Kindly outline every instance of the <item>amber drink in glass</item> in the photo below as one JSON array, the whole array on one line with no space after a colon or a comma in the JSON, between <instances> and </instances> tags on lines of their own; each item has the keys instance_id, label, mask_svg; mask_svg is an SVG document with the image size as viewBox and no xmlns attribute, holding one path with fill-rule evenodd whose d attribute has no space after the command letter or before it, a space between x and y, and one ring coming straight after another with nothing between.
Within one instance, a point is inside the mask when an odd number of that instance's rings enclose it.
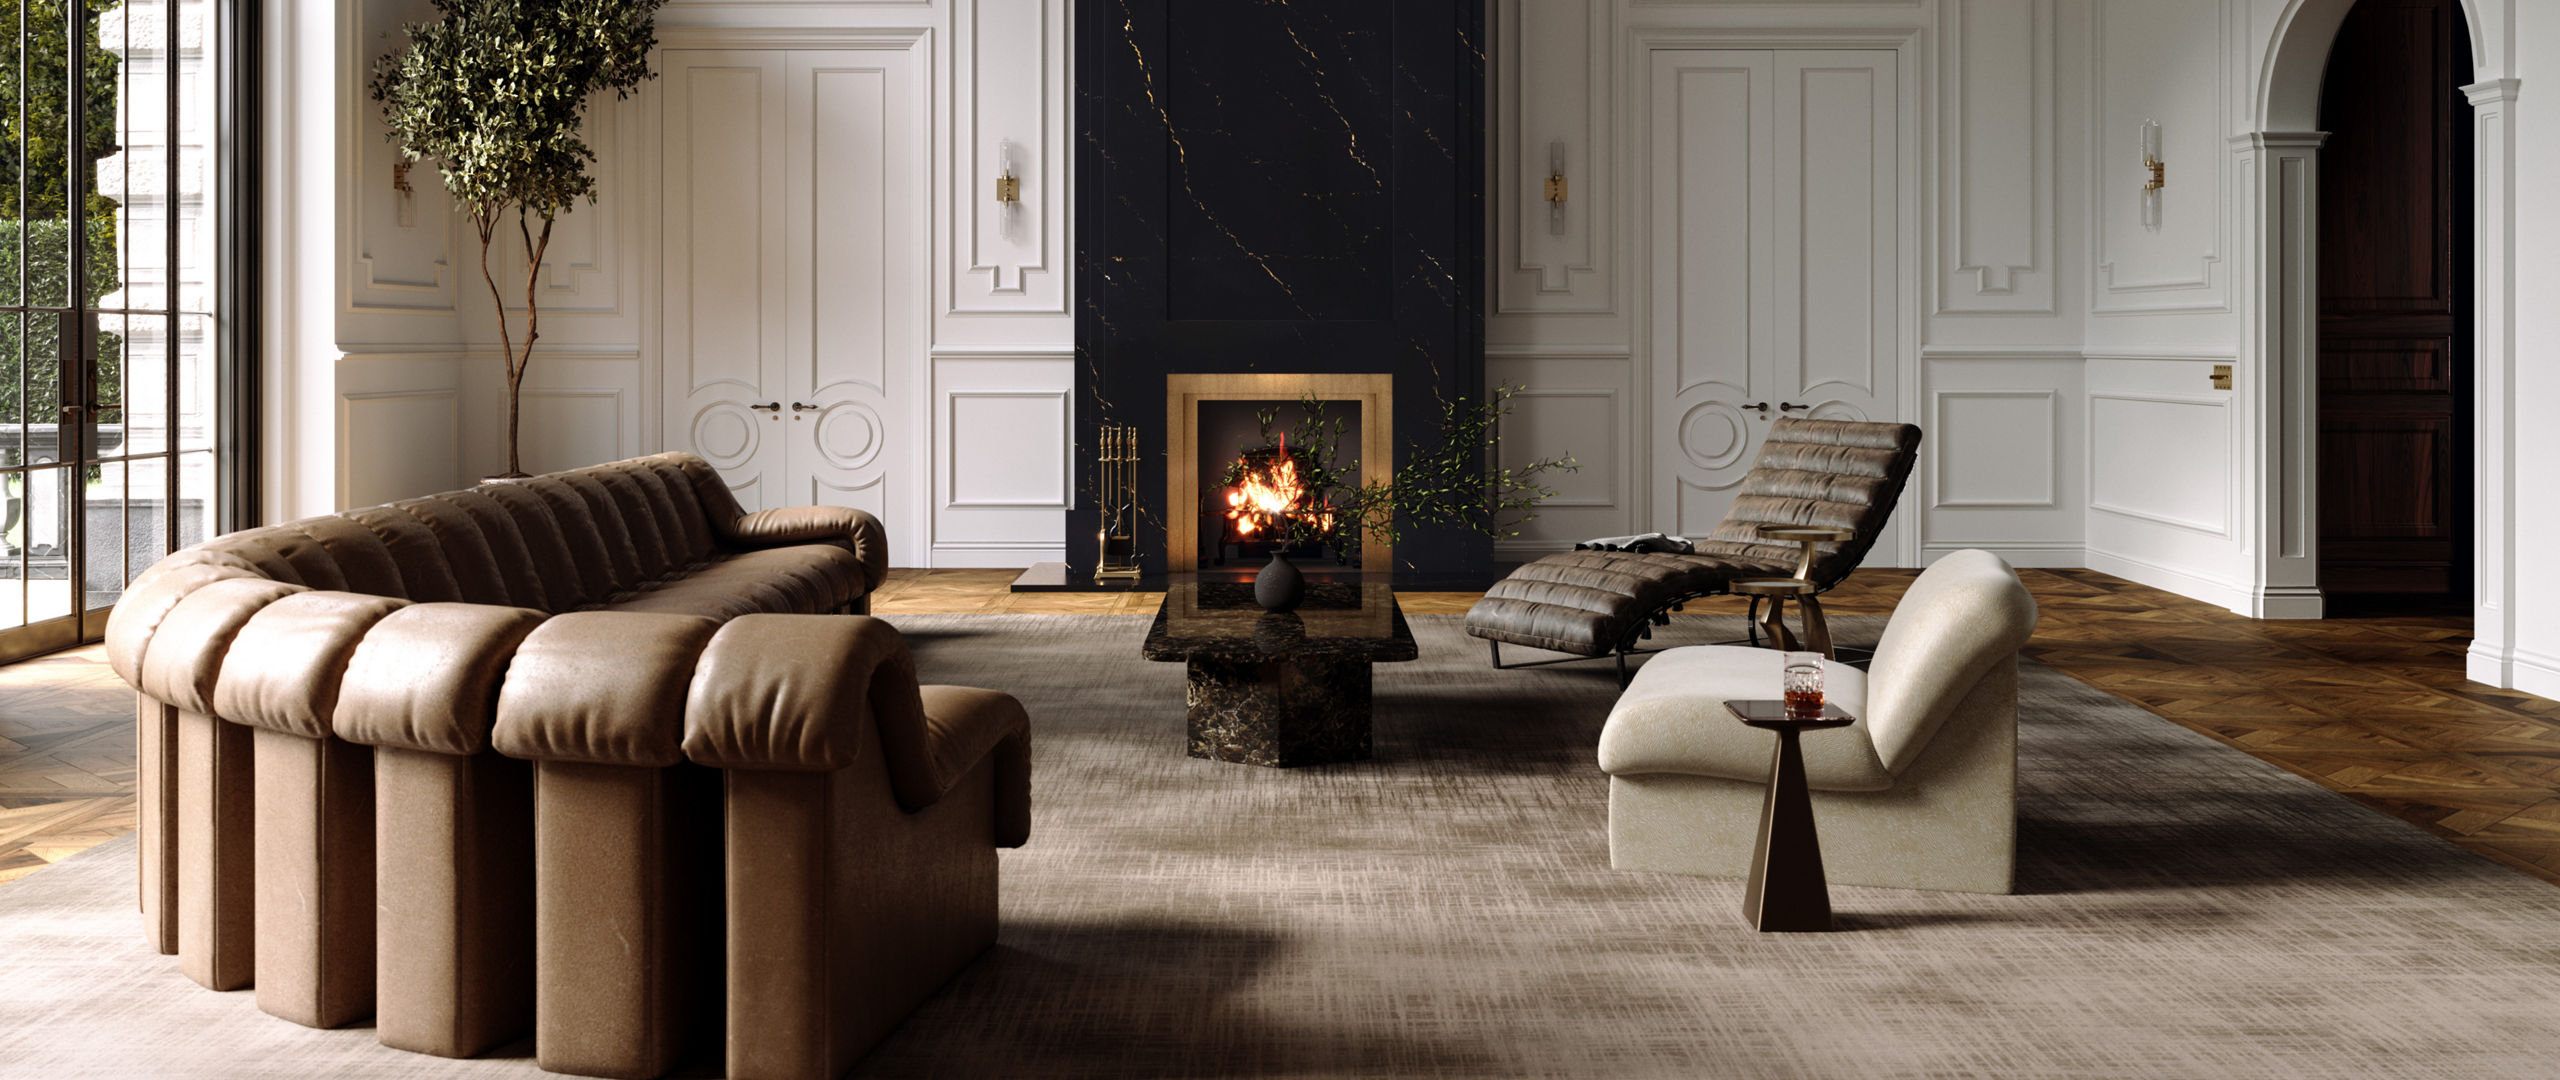
<instances>
[{"instance_id":1,"label":"amber drink in glass","mask_svg":"<svg viewBox=\"0 0 2560 1080\"><path fill-rule=\"evenodd\" d=\"M1807 721L1821 719L1824 707L1823 659L1819 653L1805 652L1786 653L1782 687L1785 713L1790 720Z\"/></svg>"}]
</instances>

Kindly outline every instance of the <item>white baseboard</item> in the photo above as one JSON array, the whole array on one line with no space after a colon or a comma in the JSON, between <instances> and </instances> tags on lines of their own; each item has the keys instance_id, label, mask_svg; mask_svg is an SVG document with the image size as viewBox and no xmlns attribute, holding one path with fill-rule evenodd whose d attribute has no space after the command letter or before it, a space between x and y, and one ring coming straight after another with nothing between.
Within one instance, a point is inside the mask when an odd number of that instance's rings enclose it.
<instances>
[{"instance_id":1,"label":"white baseboard","mask_svg":"<svg viewBox=\"0 0 2560 1080\"><path fill-rule=\"evenodd\" d=\"M2513 678L2511 657L2506 649L2475 639L2465 654L2466 679L2498 688L2511 688Z\"/></svg>"},{"instance_id":2,"label":"white baseboard","mask_svg":"<svg viewBox=\"0 0 2560 1080\"><path fill-rule=\"evenodd\" d=\"M2253 598L2247 590L2227 582L2216 581L2188 571L2162 566L2132 557L2091 548L2085 552L2087 568L2208 603L2216 604L2243 615L2253 615Z\"/></svg>"},{"instance_id":3,"label":"white baseboard","mask_svg":"<svg viewBox=\"0 0 2560 1080\"><path fill-rule=\"evenodd\" d=\"M2256 590L2251 610L2244 613L2260 619L2318 620L2324 617L2325 603L2323 593L2315 586L2262 586Z\"/></svg>"},{"instance_id":4,"label":"white baseboard","mask_svg":"<svg viewBox=\"0 0 2560 1080\"><path fill-rule=\"evenodd\" d=\"M983 568L1022 569L1043 561L1065 561L1065 547L1007 547L1003 548L949 547L937 545L931 550L929 565L934 568Z\"/></svg>"},{"instance_id":5,"label":"white baseboard","mask_svg":"<svg viewBox=\"0 0 2560 1080\"><path fill-rule=\"evenodd\" d=\"M2514 647L2510 651L2507 687L2546 698L2560 699L2560 658L2537 653Z\"/></svg>"},{"instance_id":6,"label":"white baseboard","mask_svg":"<svg viewBox=\"0 0 2560 1080\"><path fill-rule=\"evenodd\" d=\"M1924 565L1956 551L1978 549L1992 552L2014 567L2073 569L2086 567L2086 549L2079 543L2040 541L1944 541L1924 544L1920 557Z\"/></svg>"}]
</instances>

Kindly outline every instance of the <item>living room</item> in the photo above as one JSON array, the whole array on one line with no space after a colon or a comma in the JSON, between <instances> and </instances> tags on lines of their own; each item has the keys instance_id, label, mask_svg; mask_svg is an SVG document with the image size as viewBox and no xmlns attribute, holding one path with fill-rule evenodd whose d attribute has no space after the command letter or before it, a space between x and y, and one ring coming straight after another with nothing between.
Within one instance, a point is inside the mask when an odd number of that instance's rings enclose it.
<instances>
[{"instance_id":1,"label":"living room","mask_svg":"<svg viewBox=\"0 0 2560 1080\"><path fill-rule=\"evenodd\" d=\"M2560 1071L2549 926L2560 891L2560 577L2525 549L2560 519L2534 400L2558 400L2560 220L2529 195L2560 142L2532 87L2560 51L2560 11L2525 0L369 0L21 3L0 205L19 255L0 354L0 988L0 1076L2058 1076L2543 1075Z\"/></svg>"}]
</instances>

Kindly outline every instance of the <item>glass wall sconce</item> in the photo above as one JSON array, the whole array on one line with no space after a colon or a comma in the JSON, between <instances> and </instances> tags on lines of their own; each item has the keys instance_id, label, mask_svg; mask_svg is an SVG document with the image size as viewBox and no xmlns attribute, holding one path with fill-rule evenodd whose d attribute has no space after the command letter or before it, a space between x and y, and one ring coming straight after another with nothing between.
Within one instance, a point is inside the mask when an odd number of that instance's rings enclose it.
<instances>
[{"instance_id":1,"label":"glass wall sconce","mask_svg":"<svg viewBox=\"0 0 2560 1080\"><path fill-rule=\"evenodd\" d=\"M2144 227L2156 230L2160 225L2162 190L2165 186L2165 164L2159 157L2161 146L2161 128L2157 121L2146 120L2142 126L2140 150L2142 154L2145 180L2142 186L2142 210Z\"/></svg>"}]
</instances>

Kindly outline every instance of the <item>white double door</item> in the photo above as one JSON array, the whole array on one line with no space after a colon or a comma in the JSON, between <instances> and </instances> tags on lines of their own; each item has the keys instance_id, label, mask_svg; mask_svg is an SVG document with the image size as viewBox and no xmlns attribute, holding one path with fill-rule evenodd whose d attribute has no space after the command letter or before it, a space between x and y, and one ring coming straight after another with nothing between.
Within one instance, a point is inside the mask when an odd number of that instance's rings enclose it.
<instances>
[{"instance_id":1,"label":"white double door","mask_svg":"<svg viewBox=\"0 0 2560 1080\"><path fill-rule=\"evenodd\" d=\"M1651 366L1655 520L1680 535L1703 536L1722 518L1778 415L1850 420L1897 419L1902 309L1896 56L1890 51L1666 50L1652 53L1650 80ZM1877 559L1891 559L1890 542L1878 545Z\"/></svg>"},{"instance_id":2,"label":"white double door","mask_svg":"<svg viewBox=\"0 0 2560 1080\"><path fill-rule=\"evenodd\" d=\"M922 56L908 49L818 50L670 50L664 54L660 184L661 318L666 442L702 456L719 470L746 509L815 504L857 507L879 515L890 531L893 559L920 560L925 512L926 376L926 194L920 165L927 159Z\"/></svg>"}]
</instances>

